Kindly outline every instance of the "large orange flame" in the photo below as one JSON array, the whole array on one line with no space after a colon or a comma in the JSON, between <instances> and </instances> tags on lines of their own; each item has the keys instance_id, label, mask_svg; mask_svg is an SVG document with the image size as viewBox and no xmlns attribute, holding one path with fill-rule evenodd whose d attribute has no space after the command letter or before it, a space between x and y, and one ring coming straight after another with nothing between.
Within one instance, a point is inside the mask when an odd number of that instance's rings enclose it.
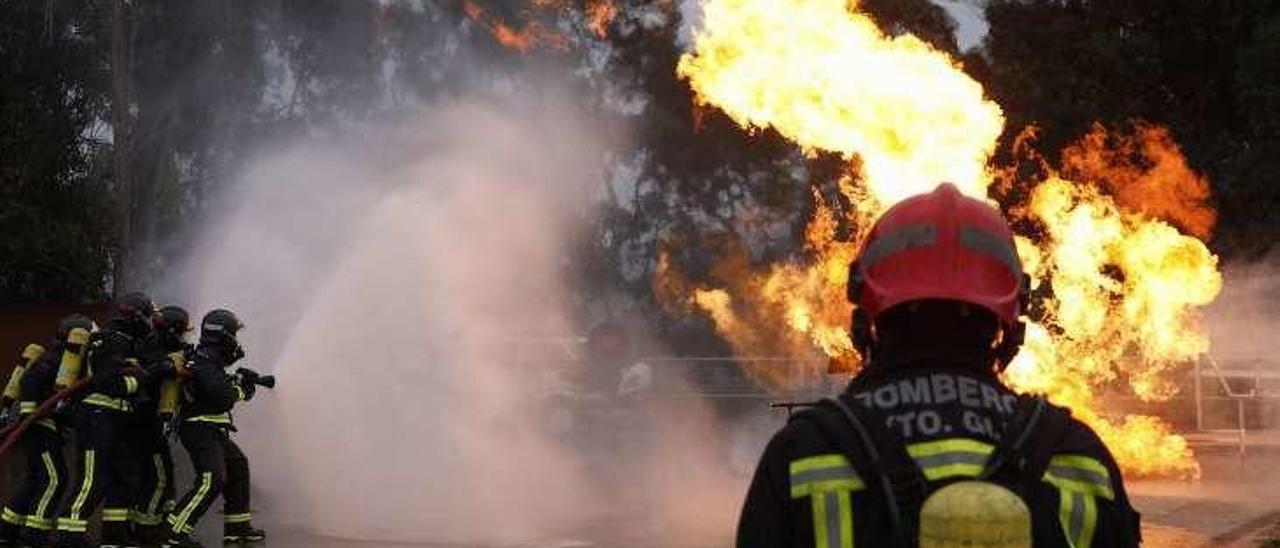
<instances>
[{"instance_id":1,"label":"large orange flame","mask_svg":"<svg viewBox=\"0 0 1280 548\"><path fill-rule=\"evenodd\" d=\"M696 38L696 53L683 56L676 71L690 81L700 103L715 105L744 127L771 127L806 148L860 155L870 198L886 206L908 196L932 189L940 181L955 182L968 195L983 196L991 179L985 167L1005 122L999 106L985 98L982 86L962 72L953 60L912 35L886 37L869 17L846 9L847 0L715 0L704 5L705 28Z\"/></svg>"},{"instance_id":2,"label":"large orange flame","mask_svg":"<svg viewBox=\"0 0 1280 548\"><path fill-rule=\"evenodd\" d=\"M566 50L574 39L566 29L543 20L540 16L552 16L565 20L576 19L579 24L597 38L603 38L608 35L610 26L617 17L619 10L612 0L529 0L521 6L519 23L515 25L509 23L499 16L492 13L475 0L464 0L462 7L465 16L488 30L494 39L505 47L522 52L528 52L537 48Z\"/></svg>"},{"instance_id":3,"label":"large orange flame","mask_svg":"<svg viewBox=\"0 0 1280 548\"><path fill-rule=\"evenodd\" d=\"M953 181L968 195L983 197L996 177L1012 178L1020 169L992 170L989 162L1005 123L1000 110L951 58L910 35L889 37L847 0L709 0L693 52L683 57L677 70L694 88L699 103L717 107L745 128L772 128L809 151L834 151L856 160L840 189L856 209L839 212L819 197L807 234L808 260L754 269L742 258L728 261L713 274L719 287L694 287L678 277L664 257L654 286L660 299L705 313L740 354L823 353L848 363L857 361L847 330L849 307L843 298L846 269L871 218L902 198L932 189L939 181ZM1196 320L1196 309L1213 300L1222 285L1215 258L1201 241L1213 227L1206 180L1191 171L1165 129L1141 124L1133 133L1109 132L1099 126L1067 150L1056 166L1035 156L1044 180L1033 181L1030 202L1008 213L1040 229L1019 239L1019 250L1036 285L1043 316L1030 323L1028 342L1006 376L1019 389L1046 392L1096 429L1128 472L1193 477L1199 469L1185 440L1158 419L1105 408L1101 393L1116 391L1146 400L1165 400L1176 390L1167 373L1203 353L1209 344ZM776 387L805 381L812 371L787 371L758 366L749 372L764 385ZM837 241L835 227L843 222L858 229L852 241Z\"/></svg>"}]
</instances>

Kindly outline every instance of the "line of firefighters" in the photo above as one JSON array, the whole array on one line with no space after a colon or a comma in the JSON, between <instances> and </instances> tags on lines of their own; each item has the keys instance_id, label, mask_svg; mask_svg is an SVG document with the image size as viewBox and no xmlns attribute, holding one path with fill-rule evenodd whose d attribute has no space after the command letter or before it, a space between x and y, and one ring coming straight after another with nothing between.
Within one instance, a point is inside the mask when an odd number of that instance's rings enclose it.
<instances>
[{"instance_id":1,"label":"line of firefighters","mask_svg":"<svg viewBox=\"0 0 1280 548\"><path fill-rule=\"evenodd\" d=\"M146 295L132 292L118 300L108 324L100 330L88 316L76 314L61 319L51 347L28 344L3 393L6 441L0 453L16 440L24 447L26 466L24 481L0 513L0 545L76 547L90 546L89 518L101 507L100 547L119 548L147 545L200 547L193 535L195 525L220 494L224 499L224 539L229 542L263 541L265 533L251 525L248 461L229 433L235 430L230 412L235 403L253 398L257 386L273 387L274 379L243 368L229 374L227 368L245 356L236 336L244 325L232 311L212 310L202 318L198 345L184 340L191 329L188 312L179 306L156 307ZM196 478L188 491L175 501L169 437L176 435L191 458ZM69 476L63 448L69 437L74 438L74 477Z\"/></svg>"}]
</instances>

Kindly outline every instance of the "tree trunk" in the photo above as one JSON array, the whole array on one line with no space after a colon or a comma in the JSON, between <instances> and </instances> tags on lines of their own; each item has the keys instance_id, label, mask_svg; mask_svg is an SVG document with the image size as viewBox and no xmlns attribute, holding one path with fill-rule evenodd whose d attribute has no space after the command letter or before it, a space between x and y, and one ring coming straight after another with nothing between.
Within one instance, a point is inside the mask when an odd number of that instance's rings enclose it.
<instances>
[{"instance_id":1,"label":"tree trunk","mask_svg":"<svg viewBox=\"0 0 1280 548\"><path fill-rule=\"evenodd\" d=\"M129 37L126 26L124 0L112 0L112 46L111 51L112 97L113 161L113 178L118 203L116 248L113 264L113 293L118 296L131 289L131 264L132 232L134 205L132 163L132 123L130 109L130 96Z\"/></svg>"}]
</instances>

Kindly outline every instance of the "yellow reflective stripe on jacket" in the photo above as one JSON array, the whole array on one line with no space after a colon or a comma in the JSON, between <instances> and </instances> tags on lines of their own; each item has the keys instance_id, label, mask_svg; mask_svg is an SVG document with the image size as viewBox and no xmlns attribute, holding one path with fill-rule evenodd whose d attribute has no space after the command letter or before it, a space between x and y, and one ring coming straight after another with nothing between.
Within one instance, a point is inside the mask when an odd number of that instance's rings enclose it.
<instances>
[{"instance_id":1,"label":"yellow reflective stripe on jacket","mask_svg":"<svg viewBox=\"0 0 1280 548\"><path fill-rule=\"evenodd\" d=\"M1077 455L1057 455L1052 458L1043 480L1058 488L1088 494L1110 500L1115 498L1108 470L1101 462L1089 457Z\"/></svg>"},{"instance_id":2,"label":"yellow reflective stripe on jacket","mask_svg":"<svg viewBox=\"0 0 1280 548\"><path fill-rule=\"evenodd\" d=\"M1066 538L1074 548L1089 548L1096 530L1098 513L1097 498L1114 500L1115 495L1106 466L1096 459L1080 455L1057 455L1052 458L1043 480L1059 490L1059 520Z\"/></svg>"},{"instance_id":3,"label":"yellow reflective stripe on jacket","mask_svg":"<svg viewBox=\"0 0 1280 548\"><path fill-rule=\"evenodd\" d=\"M810 497L811 501L816 548L853 548L853 516L850 492L864 489L865 485L855 472L845 456L837 454L825 454L794 460L789 465L789 478L791 497L795 499Z\"/></svg>"},{"instance_id":4,"label":"yellow reflective stripe on jacket","mask_svg":"<svg viewBox=\"0 0 1280 548\"><path fill-rule=\"evenodd\" d=\"M1074 548L1089 548L1096 528L1097 512L1096 497L1082 493L1063 489L1059 489L1060 502L1059 507L1059 519L1068 542Z\"/></svg>"},{"instance_id":5,"label":"yellow reflective stripe on jacket","mask_svg":"<svg viewBox=\"0 0 1280 548\"><path fill-rule=\"evenodd\" d=\"M203 415L190 417L184 420L187 422L198 422L218 424L231 424L231 420L230 415L226 413L221 414Z\"/></svg>"},{"instance_id":6,"label":"yellow reflective stripe on jacket","mask_svg":"<svg viewBox=\"0 0 1280 548\"><path fill-rule=\"evenodd\" d=\"M994 445L966 438L953 438L908 445L907 453L915 460L927 480L934 481L954 476L975 477L981 473L989 456L994 451Z\"/></svg>"},{"instance_id":7,"label":"yellow reflective stripe on jacket","mask_svg":"<svg viewBox=\"0 0 1280 548\"><path fill-rule=\"evenodd\" d=\"M849 490L833 490L822 492L815 492L812 497L812 506L816 548L853 548L853 522L852 509Z\"/></svg>"},{"instance_id":8,"label":"yellow reflective stripe on jacket","mask_svg":"<svg viewBox=\"0 0 1280 548\"><path fill-rule=\"evenodd\" d=\"M25 415L30 414L35 412L38 406L36 401L21 401L19 404L19 411L21 415Z\"/></svg>"},{"instance_id":9,"label":"yellow reflective stripe on jacket","mask_svg":"<svg viewBox=\"0 0 1280 548\"><path fill-rule=\"evenodd\" d=\"M132 410L131 404L126 400L122 398L113 398L100 393L94 393L89 395L82 399L83 403L109 409L128 412Z\"/></svg>"},{"instance_id":10,"label":"yellow reflective stripe on jacket","mask_svg":"<svg viewBox=\"0 0 1280 548\"><path fill-rule=\"evenodd\" d=\"M847 458L839 454L824 454L791 461L789 467L790 487L792 499L811 497L816 544L818 548L852 548L853 520L850 498L851 492L865 489L865 484L853 469ZM1060 497L1059 519L1065 535L1074 548L1089 548L1096 530L1098 514L1097 499L1115 500L1108 469L1097 459L1080 455L1058 455L1051 458L1043 480L1058 489ZM978 477L995 447L991 444L966 438L952 438L908 445L907 452L914 459L929 482L954 477Z\"/></svg>"},{"instance_id":11,"label":"yellow reflective stripe on jacket","mask_svg":"<svg viewBox=\"0 0 1280 548\"><path fill-rule=\"evenodd\" d=\"M58 427L56 423L53 419L41 419L34 424L54 431L58 431Z\"/></svg>"},{"instance_id":12,"label":"yellow reflective stripe on jacket","mask_svg":"<svg viewBox=\"0 0 1280 548\"><path fill-rule=\"evenodd\" d=\"M135 377L131 376L125 376L124 379L127 394L132 394L136 393L139 387L139 382Z\"/></svg>"},{"instance_id":13,"label":"yellow reflective stripe on jacket","mask_svg":"<svg viewBox=\"0 0 1280 548\"><path fill-rule=\"evenodd\" d=\"M792 498L801 498L816 493L837 490L854 491L864 489L865 485L853 469L845 456L836 454L826 454L797 460L790 463L790 485Z\"/></svg>"}]
</instances>

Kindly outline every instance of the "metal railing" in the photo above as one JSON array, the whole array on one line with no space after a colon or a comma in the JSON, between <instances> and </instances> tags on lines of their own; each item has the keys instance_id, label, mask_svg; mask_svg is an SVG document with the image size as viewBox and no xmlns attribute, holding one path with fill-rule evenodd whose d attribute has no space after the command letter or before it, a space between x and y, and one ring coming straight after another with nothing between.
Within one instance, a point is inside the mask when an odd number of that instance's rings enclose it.
<instances>
[{"instance_id":1,"label":"metal railing","mask_svg":"<svg viewBox=\"0 0 1280 548\"><path fill-rule=\"evenodd\" d=\"M1196 430L1200 433L1214 435L1226 435L1234 437L1240 454L1245 454L1248 440L1248 426L1246 410L1246 403L1259 402L1264 399L1280 398L1280 390L1266 390L1263 380L1280 380L1280 367L1264 369L1262 360L1250 360L1253 367L1241 368L1223 368L1214 357L1203 355L1194 362L1194 390ZM1205 379L1215 380L1223 395L1235 404L1236 427L1211 429L1205 426ZM1248 380L1248 389L1237 389L1232 386L1231 380Z\"/></svg>"}]
</instances>

